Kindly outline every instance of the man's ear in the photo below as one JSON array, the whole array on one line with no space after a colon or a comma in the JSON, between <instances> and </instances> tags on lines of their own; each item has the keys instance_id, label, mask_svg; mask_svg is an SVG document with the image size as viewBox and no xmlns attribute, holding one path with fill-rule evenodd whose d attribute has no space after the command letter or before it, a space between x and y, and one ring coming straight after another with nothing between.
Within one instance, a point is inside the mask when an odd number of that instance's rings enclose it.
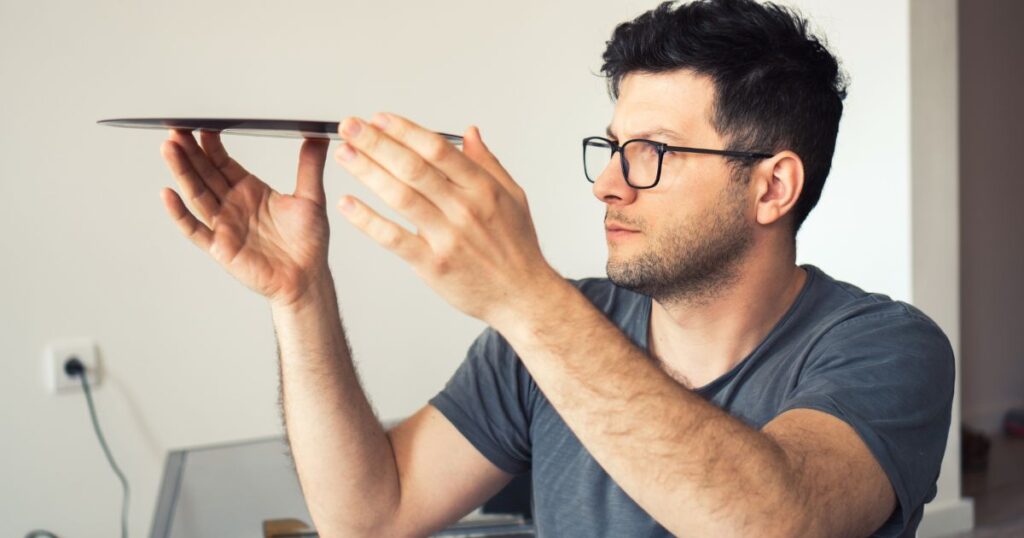
<instances>
[{"instance_id":1,"label":"man's ear","mask_svg":"<svg viewBox=\"0 0 1024 538\"><path fill-rule=\"evenodd\" d=\"M753 177L755 184L757 198L756 209L756 219L759 224L768 225L775 223L793 210L802 191L804 180L804 169L801 158L792 151L786 150L780 152L756 165Z\"/></svg>"}]
</instances>

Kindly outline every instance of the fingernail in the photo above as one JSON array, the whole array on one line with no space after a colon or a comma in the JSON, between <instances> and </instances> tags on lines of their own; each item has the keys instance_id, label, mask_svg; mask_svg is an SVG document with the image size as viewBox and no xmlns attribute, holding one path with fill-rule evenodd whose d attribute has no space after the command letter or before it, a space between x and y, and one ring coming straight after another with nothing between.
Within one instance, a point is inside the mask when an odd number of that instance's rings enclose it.
<instances>
[{"instance_id":1,"label":"fingernail","mask_svg":"<svg viewBox=\"0 0 1024 538\"><path fill-rule=\"evenodd\" d=\"M351 161L355 156L355 152L353 148L347 143L343 143L339 148L336 154L341 160L346 161Z\"/></svg>"},{"instance_id":2,"label":"fingernail","mask_svg":"<svg viewBox=\"0 0 1024 538\"><path fill-rule=\"evenodd\" d=\"M386 128L390 122L390 120L388 116L382 113L376 113L371 120L371 123L377 127L382 130Z\"/></svg>"},{"instance_id":3,"label":"fingernail","mask_svg":"<svg viewBox=\"0 0 1024 538\"><path fill-rule=\"evenodd\" d=\"M362 128L361 122L355 118L349 118L345 120L345 124L343 127L343 132L347 137L352 138L356 137L360 132Z\"/></svg>"}]
</instances>

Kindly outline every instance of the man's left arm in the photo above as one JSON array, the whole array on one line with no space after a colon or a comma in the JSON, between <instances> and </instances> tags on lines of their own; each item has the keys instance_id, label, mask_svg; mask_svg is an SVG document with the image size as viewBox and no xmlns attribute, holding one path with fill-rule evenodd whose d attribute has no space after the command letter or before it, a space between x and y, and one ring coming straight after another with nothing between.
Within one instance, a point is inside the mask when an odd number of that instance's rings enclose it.
<instances>
[{"instance_id":1,"label":"man's left arm","mask_svg":"<svg viewBox=\"0 0 1024 538\"><path fill-rule=\"evenodd\" d=\"M665 374L575 288L561 279L536 292L533 311L510 317L497 328L512 345L551 404L591 454L634 501L674 534L702 536L865 536L880 527L895 509L895 495L886 475L856 432L842 420L813 409L793 409L779 416L757 431L686 389Z\"/></svg>"},{"instance_id":2,"label":"man's left arm","mask_svg":"<svg viewBox=\"0 0 1024 538\"><path fill-rule=\"evenodd\" d=\"M894 508L892 487L860 439L839 420L820 412L802 409L786 412L757 432L672 381L543 259L524 193L484 144L476 128L467 131L462 153L439 136L397 115L377 115L371 124L350 117L338 127L346 142L335 155L339 163L397 212L417 226L414 233L384 217L353 196L344 196L338 206L347 219L365 234L406 261L431 288L454 307L493 326L511 343L542 391L584 445L607 472L646 511L673 533L716 536L733 535L863 535L882 524Z\"/></svg>"}]
</instances>

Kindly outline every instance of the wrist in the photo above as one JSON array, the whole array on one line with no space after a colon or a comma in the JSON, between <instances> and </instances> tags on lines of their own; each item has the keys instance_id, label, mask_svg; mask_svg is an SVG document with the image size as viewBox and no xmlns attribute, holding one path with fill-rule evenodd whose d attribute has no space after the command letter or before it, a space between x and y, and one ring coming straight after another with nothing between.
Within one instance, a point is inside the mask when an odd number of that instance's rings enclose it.
<instances>
[{"instance_id":1,"label":"wrist","mask_svg":"<svg viewBox=\"0 0 1024 538\"><path fill-rule=\"evenodd\" d=\"M514 298L497 308L485 322L503 335L526 334L535 334L554 323L563 315L565 307L570 303L574 295L579 295L578 290L568 281L552 268L541 276L520 287Z\"/></svg>"},{"instance_id":2,"label":"wrist","mask_svg":"<svg viewBox=\"0 0 1024 538\"><path fill-rule=\"evenodd\" d=\"M296 314L313 309L319 309L326 300L336 304L333 276L327 266L317 271L306 278L304 284L301 288L291 292L283 293L268 298L271 309L274 313L281 313Z\"/></svg>"}]
</instances>

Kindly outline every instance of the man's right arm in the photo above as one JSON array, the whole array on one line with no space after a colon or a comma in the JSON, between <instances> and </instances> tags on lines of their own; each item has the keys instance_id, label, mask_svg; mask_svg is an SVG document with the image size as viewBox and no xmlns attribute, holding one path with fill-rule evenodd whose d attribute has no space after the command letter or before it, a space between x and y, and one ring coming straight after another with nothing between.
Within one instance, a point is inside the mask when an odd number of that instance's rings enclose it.
<instances>
[{"instance_id":1,"label":"man's right arm","mask_svg":"<svg viewBox=\"0 0 1024 538\"><path fill-rule=\"evenodd\" d=\"M323 169L328 143L323 139L306 139L301 146L295 192L290 195L278 193L230 157L216 132L200 131L201 147L189 131L173 130L160 150L185 197L168 187L160 192L165 209L182 233L241 282L270 300L279 345L283 412L298 475L313 520L323 537L394 536L425 535L475 508L510 479L487 460L437 411L429 406L392 431L384 433L359 384L342 328L333 281L327 266L328 227L323 186Z\"/></svg>"},{"instance_id":2,"label":"man's right arm","mask_svg":"<svg viewBox=\"0 0 1024 538\"><path fill-rule=\"evenodd\" d=\"M512 477L492 464L435 408L428 406L386 433L373 411L359 383L341 323L333 281L329 272L313 282L301 298L288 304L271 304L280 355L282 408L291 449L308 509L321 536L422 536L442 528L474 509L503 487Z\"/></svg>"}]
</instances>

